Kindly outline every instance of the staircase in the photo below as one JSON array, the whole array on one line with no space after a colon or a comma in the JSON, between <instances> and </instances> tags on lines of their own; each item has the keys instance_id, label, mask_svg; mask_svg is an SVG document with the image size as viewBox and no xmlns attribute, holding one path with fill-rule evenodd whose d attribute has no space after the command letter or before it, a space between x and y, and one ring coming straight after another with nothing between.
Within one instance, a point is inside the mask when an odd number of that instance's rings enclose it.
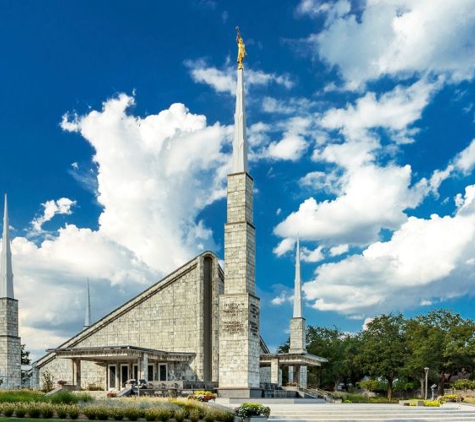
<instances>
[{"instance_id":1,"label":"staircase","mask_svg":"<svg viewBox=\"0 0 475 422\"><path fill-rule=\"evenodd\" d=\"M303 421L314 422L337 422L392 422L396 421L400 422L404 421L411 422L475 422L475 408L464 404L448 403L439 408L402 406L397 404L290 404L276 404L266 403L271 409L271 415L268 422L299 422Z\"/></svg>"}]
</instances>

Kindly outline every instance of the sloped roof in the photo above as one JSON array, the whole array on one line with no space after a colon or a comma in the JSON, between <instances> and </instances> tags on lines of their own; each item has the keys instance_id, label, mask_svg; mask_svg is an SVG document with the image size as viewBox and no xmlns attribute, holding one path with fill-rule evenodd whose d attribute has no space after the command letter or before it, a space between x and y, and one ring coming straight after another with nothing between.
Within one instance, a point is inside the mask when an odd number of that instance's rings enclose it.
<instances>
[{"instance_id":1,"label":"sloped roof","mask_svg":"<svg viewBox=\"0 0 475 422\"><path fill-rule=\"evenodd\" d=\"M154 295L179 279L185 274L195 269L200 258L209 255L217 259L217 255L210 251L205 251L174 271L122 305L117 308L96 322L62 344L55 349L50 349L47 354L33 363L34 366L41 367L45 365L55 358L56 354L54 350L66 349L70 349L77 345L82 341L86 339L113 321L125 314L138 305L142 303ZM219 272L219 277L224 281L224 272L218 264Z\"/></svg>"}]
</instances>

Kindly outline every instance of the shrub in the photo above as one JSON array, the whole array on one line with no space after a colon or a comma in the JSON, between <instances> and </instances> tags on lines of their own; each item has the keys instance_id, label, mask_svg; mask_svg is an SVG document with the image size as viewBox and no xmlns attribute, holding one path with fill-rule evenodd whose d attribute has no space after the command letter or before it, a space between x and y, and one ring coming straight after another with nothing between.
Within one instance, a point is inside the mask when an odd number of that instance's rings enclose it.
<instances>
[{"instance_id":1,"label":"shrub","mask_svg":"<svg viewBox=\"0 0 475 422\"><path fill-rule=\"evenodd\" d=\"M97 415L97 408L94 406L88 406L83 409L83 411L84 415L88 418L86 419L92 420L96 419Z\"/></svg>"},{"instance_id":2,"label":"shrub","mask_svg":"<svg viewBox=\"0 0 475 422\"><path fill-rule=\"evenodd\" d=\"M53 376L52 375L47 369L42 375L43 385L43 391L46 392L52 391L54 388Z\"/></svg>"},{"instance_id":3,"label":"shrub","mask_svg":"<svg viewBox=\"0 0 475 422\"><path fill-rule=\"evenodd\" d=\"M15 410L15 406L9 403L3 405L3 412L6 417L10 417L14 414Z\"/></svg>"},{"instance_id":4,"label":"shrub","mask_svg":"<svg viewBox=\"0 0 475 422\"><path fill-rule=\"evenodd\" d=\"M125 412L123 408L119 407L114 407L112 410L112 415L113 419L119 421L123 420L125 416Z\"/></svg>"},{"instance_id":5,"label":"shrub","mask_svg":"<svg viewBox=\"0 0 475 422\"><path fill-rule=\"evenodd\" d=\"M158 409L145 409L144 416L146 421L150 421L149 422L158 420Z\"/></svg>"},{"instance_id":6,"label":"shrub","mask_svg":"<svg viewBox=\"0 0 475 422\"><path fill-rule=\"evenodd\" d=\"M18 403L15 407L15 414L17 418L22 418L26 416L27 410L26 406L22 403Z\"/></svg>"},{"instance_id":7,"label":"shrub","mask_svg":"<svg viewBox=\"0 0 475 422\"><path fill-rule=\"evenodd\" d=\"M39 418L41 414L41 410L39 404L35 402L30 402L32 403L28 403L27 408L27 415L31 418Z\"/></svg>"},{"instance_id":8,"label":"shrub","mask_svg":"<svg viewBox=\"0 0 475 422\"><path fill-rule=\"evenodd\" d=\"M79 407L76 405L67 405L66 408L67 408L67 412L69 416L72 420L78 419L79 416L81 412Z\"/></svg>"},{"instance_id":9,"label":"shrub","mask_svg":"<svg viewBox=\"0 0 475 422\"><path fill-rule=\"evenodd\" d=\"M361 381L359 384L362 389L365 389L371 392L378 388L379 384L379 381L372 379L369 380Z\"/></svg>"},{"instance_id":10,"label":"shrub","mask_svg":"<svg viewBox=\"0 0 475 422\"><path fill-rule=\"evenodd\" d=\"M475 389L475 381L473 381L466 379L460 379L458 380L453 382L452 384L452 388L459 390Z\"/></svg>"},{"instance_id":11,"label":"shrub","mask_svg":"<svg viewBox=\"0 0 475 422\"><path fill-rule=\"evenodd\" d=\"M74 394L72 395L75 396L76 400L76 402L87 403L94 402L95 400L95 398L89 394L84 392L80 392L82 393Z\"/></svg>"},{"instance_id":12,"label":"shrub","mask_svg":"<svg viewBox=\"0 0 475 422\"><path fill-rule=\"evenodd\" d=\"M28 390L16 390L14 391L8 390L4 391L0 391L0 402L2 403L21 402L25 402L40 401L45 397L43 392Z\"/></svg>"},{"instance_id":13,"label":"shrub","mask_svg":"<svg viewBox=\"0 0 475 422\"><path fill-rule=\"evenodd\" d=\"M194 408L189 411L189 415L188 417L191 422L195 422L199 421L200 417L200 413L198 409Z\"/></svg>"},{"instance_id":14,"label":"shrub","mask_svg":"<svg viewBox=\"0 0 475 422\"><path fill-rule=\"evenodd\" d=\"M96 413L96 418L99 420L107 420L109 417L112 410L106 406L97 406Z\"/></svg>"},{"instance_id":15,"label":"shrub","mask_svg":"<svg viewBox=\"0 0 475 422\"><path fill-rule=\"evenodd\" d=\"M176 422L183 422L187 416L187 412L185 408L181 408L174 411L174 418Z\"/></svg>"},{"instance_id":16,"label":"shrub","mask_svg":"<svg viewBox=\"0 0 475 422\"><path fill-rule=\"evenodd\" d=\"M171 411L168 409L164 407L162 407L158 409L158 420L164 422L168 421L171 417Z\"/></svg>"},{"instance_id":17,"label":"shrub","mask_svg":"<svg viewBox=\"0 0 475 422\"><path fill-rule=\"evenodd\" d=\"M43 418L48 419L52 418L54 415L54 410L53 406L48 403L43 403L41 407L41 413Z\"/></svg>"},{"instance_id":18,"label":"shrub","mask_svg":"<svg viewBox=\"0 0 475 422\"><path fill-rule=\"evenodd\" d=\"M207 411L204 416L204 421L207 422L214 422L215 420L215 415L213 411L211 410Z\"/></svg>"},{"instance_id":19,"label":"shrub","mask_svg":"<svg viewBox=\"0 0 475 422\"><path fill-rule=\"evenodd\" d=\"M137 421L140 416L141 416L141 412L138 408L130 406L131 407L126 407L124 410L124 416L131 421Z\"/></svg>"},{"instance_id":20,"label":"shrub","mask_svg":"<svg viewBox=\"0 0 475 422\"><path fill-rule=\"evenodd\" d=\"M217 418L219 421L226 422L233 422L234 420L234 414L228 411L222 410L224 411L218 411Z\"/></svg>"},{"instance_id":21,"label":"shrub","mask_svg":"<svg viewBox=\"0 0 475 422\"><path fill-rule=\"evenodd\" d=\"M57 406L56 407L56 411L58 418L62 419L66 419L68 415L68 409L67 405L62 404Z\"/></svg>"},{"instance_id":22,"label":"shrub","mask_svg":"<svg viewBox=\"0 0 475 422\"><path fill-rule=\"evenodd\" d=\"M77 403L78 399L76 395L71 392L64 390L50 396L48 396L48 401L55 404L70 404Z\"/></svg>"},{"instance_id":23,"label":"shrub","mask_svg":"<svg viewBox=\"0 0 475 422\"><path fill-rule=\"evenodd\" d=\"M254 416L262 416L269 417L270 413L270 408L261 404L257 403L243 403L240 407L236 408L235 411L236 416L243 418L248 418Z\"/></svg>"}]
</instances>

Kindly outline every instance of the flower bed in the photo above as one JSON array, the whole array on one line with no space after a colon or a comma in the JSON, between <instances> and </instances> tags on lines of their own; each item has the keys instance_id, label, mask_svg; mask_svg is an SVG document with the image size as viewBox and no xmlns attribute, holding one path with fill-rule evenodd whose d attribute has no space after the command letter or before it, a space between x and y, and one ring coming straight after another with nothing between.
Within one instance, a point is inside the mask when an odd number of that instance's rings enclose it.
<instances>
[{"instance_id":1,"label":"flower bed","mask_svg":"<svg viewBox=\"0 0 475 422\"><path fill-rule=\"evenodd\" d=\"M235 409L235 415L241 419L245 419L255 417L269 418L270 414L270 408L261 404L257 403L243 403L242 405Z\"/></svg>"}]
</instances>

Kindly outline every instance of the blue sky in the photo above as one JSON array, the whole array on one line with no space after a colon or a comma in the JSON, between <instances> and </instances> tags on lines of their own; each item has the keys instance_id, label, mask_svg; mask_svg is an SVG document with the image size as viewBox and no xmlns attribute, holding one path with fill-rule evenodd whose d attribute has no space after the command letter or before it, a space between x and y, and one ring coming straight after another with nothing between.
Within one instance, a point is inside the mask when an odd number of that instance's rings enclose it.
<instances>
[{"instance_id":1,"label":"blue sky","mask_svg":"<svg viewBox=\"0 0 475 422\"><path fill-rule=\"evenodd\" d=\"M93 319L99 318L203 250L213 250L223 258L223 226L225 222L225 190L233 128L236 45L235 26L240 26L248 54L245 63L247 122L250 147L250 171L255 181L255 222L257 230L256 280L261 301L261 331L272 348L286 341L291 314L295 236L300 233L307 324L336 325L346 331L359 331L367 319L384 312L402 312L409 316L445 306L473 319L473 287L475 280L475 126L474 122L475 0L411 0L325 1L321 0L240 2L201 0L167 2L145 1L5 1L0 2L0 74L3 81L0 98L0 190L8 192L16 295L20 302L21 337L36 357L81 330L84 321L85 279L90 277Z\"/></svg>"}]
</instances>

